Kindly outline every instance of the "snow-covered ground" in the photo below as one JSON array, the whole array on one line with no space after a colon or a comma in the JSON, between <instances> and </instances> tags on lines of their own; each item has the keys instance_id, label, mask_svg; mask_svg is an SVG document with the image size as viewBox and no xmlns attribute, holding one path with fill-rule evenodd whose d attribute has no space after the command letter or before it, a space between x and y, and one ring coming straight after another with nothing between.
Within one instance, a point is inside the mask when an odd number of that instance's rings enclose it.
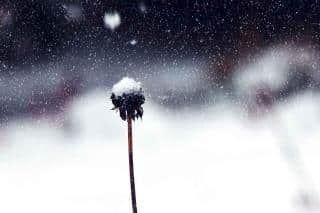
<instances>
[{"instance_id":1,"label":"snow-covered ground","mask_svg":"<svg viewBox=\"0 0 320 213\"><path fill-rule=\"evenodd\" d=\"M319 95L306 92L276 106L273 112L268 113L265 117L251 117L239 106L226 102L212 106L174 110L169 110L153 103L149 100L144 107L145 115L142 121L136 121L134 125L134 152L138 209L140 213L181 212L221 213L238 212L279 212L283 213L320 211L310 199L315 199L320 189L319 154L320 122ZM28 212L65 213L70 212L85 213L89 212L102 213L131 212L130 201L126 125L113 110L107 91L95 90L73 101L64 113L57 116L15 120L1 130L0 165L0 211L8 213ZM304 196L305 191L312 197Z\"/></svg>"}]
</instances>

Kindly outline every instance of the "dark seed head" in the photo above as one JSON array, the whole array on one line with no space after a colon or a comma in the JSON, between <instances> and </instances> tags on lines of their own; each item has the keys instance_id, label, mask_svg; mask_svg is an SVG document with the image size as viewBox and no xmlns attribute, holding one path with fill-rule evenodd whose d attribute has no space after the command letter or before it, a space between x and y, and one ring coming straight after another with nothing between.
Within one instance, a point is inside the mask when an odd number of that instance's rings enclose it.
<instances>
[{"instance_id":1,"label":"dark seed head","mask_svg":"<svg viewBox=\"0 0 320 213\"><path fill-rule=\"evenodd\" d=\"M134 120L140 118L142 118L143 114L143 111L142 104L144 104L145 100L142 90L140 92L136 92L127 94L123 94L120 96L118 96L113 93L112 92L111 99L114 106L113 109L119 110L121 119L126 121L129 117Z\"/></svg>"}]
</instances>

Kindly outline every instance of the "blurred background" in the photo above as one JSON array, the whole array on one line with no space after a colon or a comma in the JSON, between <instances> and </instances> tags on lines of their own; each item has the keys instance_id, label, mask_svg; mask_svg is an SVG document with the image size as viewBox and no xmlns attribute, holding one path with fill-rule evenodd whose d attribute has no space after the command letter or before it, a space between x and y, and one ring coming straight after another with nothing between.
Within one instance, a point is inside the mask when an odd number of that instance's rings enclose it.
<instances>
[{"instance_id":1,"label":"blurred background","mask_svg":"<svg viewBox=\"0 0 320 213\"><path fill-rule=\"evenodd\" d=\"M147 99L144 118L134 124L134 144L138 211L146 212L320 212L320 173L317 166L320 161L320 120L320 65L320 2L313 0L236 1L232 0L210 1L177 1L54 0L0 1L0 207L0 211L9 213L24 212L130 212L129 174L127 162L126 125L111 108L110 93L113 84L126 75L142 82Z\"/></svg>"}]
</instances>

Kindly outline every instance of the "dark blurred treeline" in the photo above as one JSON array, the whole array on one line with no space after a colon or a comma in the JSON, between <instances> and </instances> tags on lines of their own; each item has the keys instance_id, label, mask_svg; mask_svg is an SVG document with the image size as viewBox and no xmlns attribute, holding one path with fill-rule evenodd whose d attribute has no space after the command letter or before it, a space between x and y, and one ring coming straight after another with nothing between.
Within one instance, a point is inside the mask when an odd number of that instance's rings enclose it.
<instances>
[{"instance_id":1,"label":"dark blurred treeline","mask_svg":"<svg viewBox=\"0 0 320 213\"><path fill-rule=\"evenodd\" d=\"M67 52L74 54L79 54L90 51L99 52L108 50L114 54L126 54L130 55L141 54L149 57L153 55L174 56L201 55L223 59L225 55L234 60L261 47L284 41L289 42L310 42L314 45L319 45L320 21L320 6L318 0L299 0L287 1L283 0L261 1L219 1L165 1L121 1L75 0L71 1L49 0L9 0L0 2L0 60L7 65L26 65L59 59ZM121 26L113 33L104 27L103 20L104 13L118 10L121 16ZM77 5L82 10L81 19L74 21L68 21L67 12L65 5ZM133 38L139 40L139 45L133 50L125 44ZM222 72L227 63L220 63Z\"/></svg>"}]
</instances>

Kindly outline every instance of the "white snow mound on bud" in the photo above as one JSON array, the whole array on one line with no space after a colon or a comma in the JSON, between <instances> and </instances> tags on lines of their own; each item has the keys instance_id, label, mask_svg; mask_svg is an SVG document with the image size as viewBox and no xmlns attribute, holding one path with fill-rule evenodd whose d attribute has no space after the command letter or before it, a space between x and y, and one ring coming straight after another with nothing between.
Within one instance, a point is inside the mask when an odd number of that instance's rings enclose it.
<instances>
[{"instance_id":1,"label":"white snow mound on bud","mask_svg":"<svg viewBox=\"0 0 320 213\"><path fill-rule=\"evenodd\" d=\"M141 83L134 80L134 79L126 77L124 77L124 78L114 85L112 89L112 93L116 95L117 96L122 96L123 94L138 93L142 91Z\"/></svg>"}]
</instances>

